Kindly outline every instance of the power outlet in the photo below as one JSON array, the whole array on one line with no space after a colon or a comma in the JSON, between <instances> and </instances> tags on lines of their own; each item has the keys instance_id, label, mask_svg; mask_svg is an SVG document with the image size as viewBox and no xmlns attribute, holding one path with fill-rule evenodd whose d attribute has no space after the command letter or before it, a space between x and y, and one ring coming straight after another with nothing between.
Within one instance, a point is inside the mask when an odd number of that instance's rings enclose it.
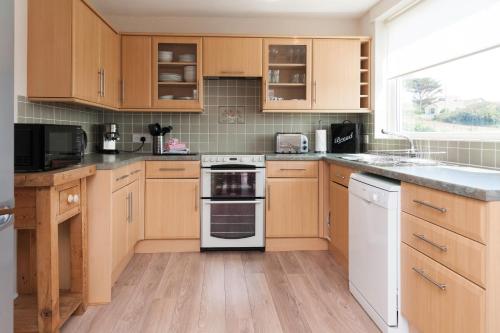
<instances>
[{"instance_id":1,"label":"power outlet","mask_svg":"<svg viewBox=\"0 0 500 333\"><path fill-rule=\"evenodd\" d=\"M145 137L146 139L145 143L150 143L152 142L151 135L147 134L139 133L133 133L133 135L132 139L133 143L142 143L141 138L141 137Z\"/></svg>"}]
</instances>

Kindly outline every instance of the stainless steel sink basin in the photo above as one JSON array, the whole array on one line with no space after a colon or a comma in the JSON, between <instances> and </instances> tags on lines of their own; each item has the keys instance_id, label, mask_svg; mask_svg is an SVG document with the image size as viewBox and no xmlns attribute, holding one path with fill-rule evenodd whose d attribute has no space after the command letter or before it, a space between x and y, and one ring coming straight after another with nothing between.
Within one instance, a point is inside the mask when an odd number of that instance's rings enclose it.
<instances>
[{"instance_id":1,"label":"stainless steel sink basin","mask_svg":"<svg viewBox=\"0 0 500 333\"><path fill-rule=\"evenodd\" d=\"M354 161L370 165L386 167L407 166L437 166L440 162L434 160L418 158L414 158L406 156L394 155L388 155L366 154L350 154L339 157L350 161Z\"/></svg>"}]
</instances>

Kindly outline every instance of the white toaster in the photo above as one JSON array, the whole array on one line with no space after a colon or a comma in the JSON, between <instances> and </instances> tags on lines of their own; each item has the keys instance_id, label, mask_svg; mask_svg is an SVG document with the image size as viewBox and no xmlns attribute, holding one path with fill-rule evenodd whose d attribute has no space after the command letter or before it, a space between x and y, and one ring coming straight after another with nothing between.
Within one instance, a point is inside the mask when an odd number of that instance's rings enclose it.
<instances>
[{"instance_id":1,"label":"white toaster","mask_svg":"<svg viewBox=\"0 0 500 333\"><path fill-rule=\"evenodd\" d=\"M275 142L275 152L278 153L294 153L292 154L307 153L308 151L308 140L307 136L301 133L276 133Z\"/></svg>"}]
</instances>

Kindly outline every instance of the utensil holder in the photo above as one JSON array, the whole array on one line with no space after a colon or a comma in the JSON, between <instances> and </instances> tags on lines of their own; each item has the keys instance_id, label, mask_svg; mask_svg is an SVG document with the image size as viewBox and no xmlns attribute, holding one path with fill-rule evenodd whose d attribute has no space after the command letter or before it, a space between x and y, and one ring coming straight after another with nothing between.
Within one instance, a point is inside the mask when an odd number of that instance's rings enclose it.
<instances>
[{"instance_id":1,"label":"utensil holder","mask_svg":"<svg viewBox=\"0 0 500 333\"><path fill-rule=\"evenodd\" d=\"M164 136L160 135L161 136L153 136L152 145L152 151L153 155L162 155L164 150Z\"/></svg>"}]
</instances>

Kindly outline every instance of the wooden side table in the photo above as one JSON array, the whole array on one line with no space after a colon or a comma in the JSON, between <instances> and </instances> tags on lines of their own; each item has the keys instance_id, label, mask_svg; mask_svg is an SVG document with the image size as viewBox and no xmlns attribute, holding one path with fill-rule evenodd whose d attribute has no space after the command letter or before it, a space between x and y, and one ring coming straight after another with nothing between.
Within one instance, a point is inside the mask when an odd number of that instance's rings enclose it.
<instances>
[{"instance_id":1,"label":"wooden side table","mask_svg":"<svg viewBox=\"0 0 500 333\"><path fill-rule=\"evenodd\" d=\"M15 302L15 314L14 327L16 332L57 332L67 319L73 314L81 314L86 310L87 301L87 177L94 175L96 171L95 166L91 165L39 173L15 174L15 227L18 231L17 254L17 290L19 295ZM68 290L61 290L59 282L59 226L63 223L69 223L69 233L70 253L61 253L61 255L69 255L70 267L70 286Z\"/></svg>"}]
</instances>

